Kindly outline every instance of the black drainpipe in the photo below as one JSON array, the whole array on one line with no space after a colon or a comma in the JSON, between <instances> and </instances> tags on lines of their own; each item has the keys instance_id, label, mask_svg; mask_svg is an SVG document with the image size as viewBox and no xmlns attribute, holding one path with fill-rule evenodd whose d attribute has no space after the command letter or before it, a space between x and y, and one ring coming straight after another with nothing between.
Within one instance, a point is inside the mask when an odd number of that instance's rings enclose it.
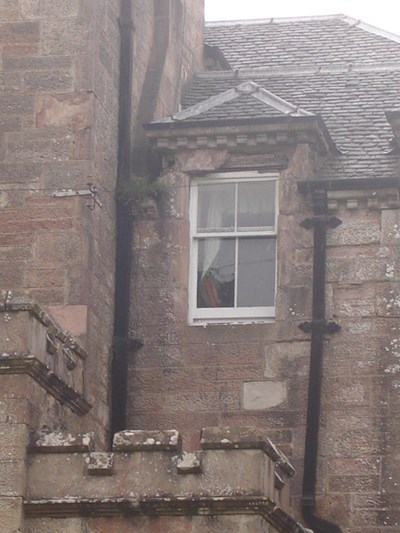
<instances>
[{"instance_id":1,"label":"black drainpipe","mask_svg":"<svg viewBox=\"0 0 400 533\"><path fill-rule=\"evenodd\" d=\"M111 437L117 432L126 429L127 382L129 347L129 320L131 277L132 230L132 217L130 207L117 198L116 203L116 252L115 285L114 336L111 376ZM120 16L119 20L120 32L120 69L119 94L118 158L117 189L131 177L131 132L132 124L131 120L132 102L131 96L132 90L133 42L132 0L120 0Z\"/></svg>"},{"instance_id":2,"label":"black drainpipe","mask_svg":"<svg viewBox=\"0 0 400 533\"><path fill-rule=\"evenodd\" d=\"M326 333L335 333L341 328L334 322L327 323L325 313L326 248L326 237L327 227L336 228L342 221L334 216L327 216L327 191L317 190L313 192L314 212L314 217L305 220L300 224L304 229L314 229L313 271L312 321L300 324L300 329L307 333L311 333L311 345L307 416L304 461L304 470L301 503L302 515L309 527L316 533L342 533L342 529L336 524L319 517L315 516L316 498L316 487L321 398L324 339Z\"/></svg>"}]
</instances>

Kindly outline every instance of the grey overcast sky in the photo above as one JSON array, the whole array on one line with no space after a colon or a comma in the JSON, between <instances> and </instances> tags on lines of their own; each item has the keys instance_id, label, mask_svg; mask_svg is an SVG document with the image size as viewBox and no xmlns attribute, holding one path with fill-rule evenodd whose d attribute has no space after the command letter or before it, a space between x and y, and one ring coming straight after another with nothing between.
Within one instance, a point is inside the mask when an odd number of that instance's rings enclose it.
<instances>
[{"instance_id":1,"label":"grey overcast sky","mask_svg":"<svg viewBox=\"0 0 400 533\"><path fill-rule=\"evenodd\" d=\"M280 0L273 2L265 0L206 0L206 20L211 21L252 19L256 18L287 17L344 14L390 32L400 35L400 2L396 0L382 0L378 1L366 0Z\"/></svg>"}]
</instances>

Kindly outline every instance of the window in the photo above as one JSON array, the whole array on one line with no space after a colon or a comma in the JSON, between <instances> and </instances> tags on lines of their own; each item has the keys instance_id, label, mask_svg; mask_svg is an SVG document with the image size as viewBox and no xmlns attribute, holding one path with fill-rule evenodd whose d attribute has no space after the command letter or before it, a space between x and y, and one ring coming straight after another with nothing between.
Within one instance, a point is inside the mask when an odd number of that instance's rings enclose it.
<instances>
[{"instance_id":1,"label":"window","mask_svg":"<svg viewBox=\"0 0 400 533\"><path fill-rule=\"evenodd\" d=\"M190 315L190 321L213 321L258 320L274 316L276 280L276 265L277 175L248 173L213 174L204 179L194 180L191 187L191 230Z\"/></svg>"}]
</instances>

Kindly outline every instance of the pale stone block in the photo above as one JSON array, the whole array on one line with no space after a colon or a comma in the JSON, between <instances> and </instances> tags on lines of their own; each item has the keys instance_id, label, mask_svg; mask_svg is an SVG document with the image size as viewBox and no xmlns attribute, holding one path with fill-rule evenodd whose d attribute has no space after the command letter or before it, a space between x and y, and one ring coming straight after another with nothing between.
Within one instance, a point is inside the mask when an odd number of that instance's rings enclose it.
<instances>
[{"instance_id":1,"label":"pale stone block","mask_svg":"<svg viewBox=\"0 0 400 533\"><path fill-rule=\"evenodd\" d=\"M381 228L382 233L381 238L381 242L384 244L388 244L399 247L400 245L400 213L398 209L394 210L383 210L381 216Z\"/></svg>"},{"instance_id":2,"label":"pale stone block","mask_svg":"<svg viewBox=\"0 0 400 533\"><path fill-rule=\"evenodd\" d=\"M4 498L0 497L0 531L3 533L15 533L18 531L23 531L23 513L22 498Z\"/></svg>"},{"instance_id":3,"label":"pale stone block","mask_svg":"<svg viewBox=\"0 0 400 533\"><path fill-rule=\"evenodd\" d=\"M48 306L49 314L53 316L55 320L59 323L61 327L68 331L72 335L79 336L87 333L87 305L66 305L64 306Z\"/></svg>"},{"instance_id":4,"label":"pale stone block","mask_svg":"<svg viewBox=\"0 0 400 533\"><path fill-rule=\"evenodd\" d=\"M362 245L375 243L379 243L380 239L380 220L374 220L366 222L361 220L353 221L346 220L344 223L333 230L329 231L327 235L327 242L329 246L354 245Z\"/></svg>"},{"instance_id":5,"label":"pale stone block","mask_svg":"<svg viewBox=\"0 0 400 533\"><path fill-rule=\"evenodd\" d=\"M84 530L83 527L83 520L79 518L69 518L65 519L51 518L33 518L26 520L25 529L25 533L79 533Z\"/></svg>"},{"instance_id":6,"label":"pale stone block","mask_svg":"<svg viewBox=\"0 0 400 533\"><path fill-rule=\"evenodd\" d=\"M26 489L26 462L21 460L3 461L0 461L0 496L17 497L25 495ZM0 531L3 533L3 531L0 526Z\"/></svg>"},{"instance_id":7,"label":"pale stone block","mask_svg":"<svg viewBox=\"0 0 400 533\"><path fill-rule=\"evenodd\" d=\"M265 348L265 377L271 380L278 381L283 378L290 377L290 373L293 372L293 368L295 367L297 375L308 375L308 364L310 353L310 342L308 340L296 342L283 342L267 344Z\"/></svg>"},{"instance_id":8,"label":"pale stone block","mask_svg":"<svg viewBox=\"0 0 400 533\"><path fill-rule=\"evenodd\" d=\"M178 154L177 165L185 172L200 170L205 171L216 171L226 162L228 154L226 150L195 150L197 151L190 150L186 150Z\"/></svg>"},{"instance_id":9,"label":"pale stone block","mask_svg":"<svg viewBox=\"0 0 400 533\"><path fill-rule=\"evenodd\" d=\"M259 381L255 382L247 382L243 384L243 408L249 410L256 410L267 409L278 406L287 400L287 387L285 382L265 381Z\"/></svg>"},{"instance_id":10,"label":"pale stone block","mask_svg":"<svg viewBox=\"0 0 400 533\"><path fill-rule=\"evenodd\" d=\"M0 460L24 460L26 453L26 449L28 441L28 437L27 426L23 424L7 424L0 424Z\"/></svg>"}]
</instances>

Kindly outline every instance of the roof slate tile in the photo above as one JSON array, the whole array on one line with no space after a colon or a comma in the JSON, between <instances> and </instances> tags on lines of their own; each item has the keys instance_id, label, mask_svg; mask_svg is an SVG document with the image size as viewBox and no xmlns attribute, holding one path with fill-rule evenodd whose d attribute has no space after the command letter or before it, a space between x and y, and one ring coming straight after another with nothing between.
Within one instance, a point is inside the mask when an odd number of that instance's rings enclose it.
<instances>
[{"instance_id":1,"label":"roof slate tile","mask_svg":"<svg viewBox=\"0 0 400 533\"><path fill-rule=\"evenodd\" d=\"M390 154L393 133L384 111L398 108L400 104L400 38L393 38L378 30L370 31L343 16L329 18L272 22L230 23L214 23L206 28L206 42L214 46L218 46L235 72L221 72L200 74L183 100L183 107L189 107L234 87L246 80L252 81L290 103L322 117L336 145L344 155L328 159L321 173L321 177L357 177L398 175L398 157ZM227 103L209 111L202 119L221 119L241 117L252 118L263 116L263 106L253 100L239 104L242 99Z\"/></svg>"}]
</instances>

